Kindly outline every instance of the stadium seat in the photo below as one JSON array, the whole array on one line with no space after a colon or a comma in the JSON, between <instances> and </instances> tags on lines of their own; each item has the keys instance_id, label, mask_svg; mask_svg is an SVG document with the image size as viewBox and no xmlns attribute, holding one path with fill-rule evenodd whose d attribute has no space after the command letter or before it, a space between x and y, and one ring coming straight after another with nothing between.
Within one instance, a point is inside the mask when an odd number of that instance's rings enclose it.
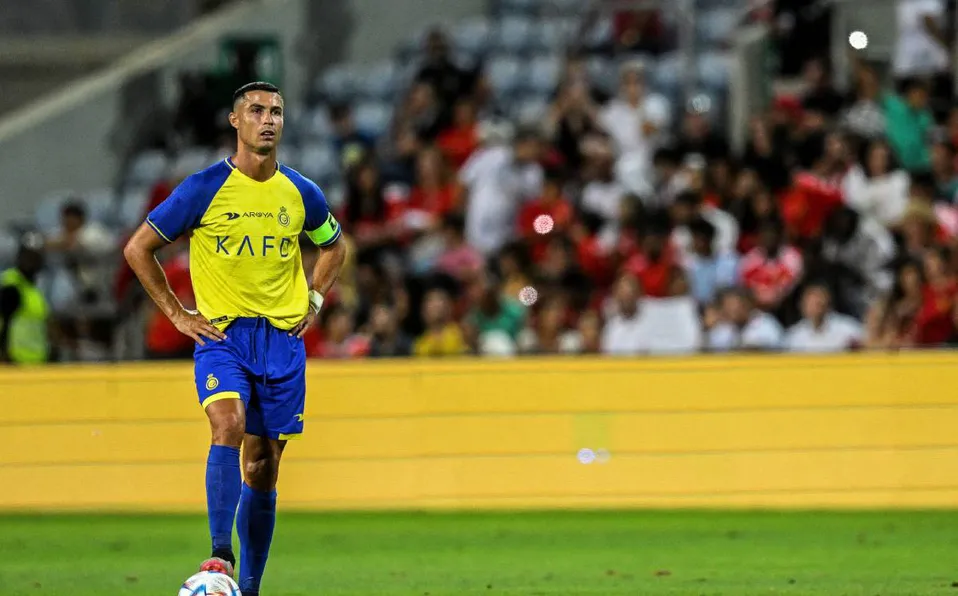
<instances>
[{"instance_id":1,"label":"stadium seat","mask_svg":"<svg viewBox=\"0 0 958 596\"><path fill-rule=\"evenodd\" d=\"M0 268L5 269L14 264L19 244L19 236L12 231L5 228L0 228Z\"/></svg>"},{"instance_id":2,"label":"stadium seat","mask_svg":"<svg viewBox=\"0 0 958 596\"><path fill-rule=\"evenodd\" d=\"M381 135L387 131L392 118L393 110L390 103L378 102L365 102L354 107L353 114L355 123L357 128L362 131L377 137Z\"/></svg>"},{"instance_id":3,"label":"stadium seat","mask_svg":"<svg viewBox=\"0 0 958 596\"><path fill-rule=\"evenodd\" d=\"M731 56L725 53L719 52L707 52L699 56L696 64L698 81L711 89L720 90L726 89L728 85L729 76L731 65Z\"/></svg>"},{"instance_id":4,"label":"stadium seat","mask_svg":"<svg viewBox=\"0 0 958 596\"><path fill-rule=\"evenodd\" d=\"M316 143L308 145L302 147L300 153L300 172L307 177L316 180L321 180L335 174L339 171L339 165L335 152L330 145L323 143Z\"/></svg>"},{"instance_id":5,"label":"stadium seat","mask_svg":"<svg viewBox=\"0 0 958 596\"><path fill-rule=\"evenodd\" d=\"M202 147L190 147L181 151L174 160L172 168L172 175L176 178L184 178L196 172L204 169L215 163L216 157L209 149Z\"/></svg>"},{"instance_id":6,"label":"stadium seat","mask_svg":"<svg viewBox=\"0 0 958 596\"><path fill-rule=\"evenodd\" d=\"M136 184L153 183L167 175L170 161L165 152L158 150L150 150L138 154L133 160L128 170L126 178L130 182Z\"/></svg>"},{"instance_id":7,"label":"stadium seat","mask_svg":"<svg viewBox=\"0 0 958 596\"><path fill-rule=\"evenodd\" d=\"M600 89L608 93L616 93L618 86L618 73L615 64L607 58L600 56L594 56L589 58L586 64L586 69L593 84Z\"/></svg>"},{"instance_id":8,"label":"stadium seat","mask_svg":"<svg viewBox=\"0 0 958 596\"><path fill-rule=\"evenodd\" d=\"M347 65L335 65L324 72L318 79L314 90L320 97L328 101L346 101L351 97L355 90L355 72Z\"/></svg>"},{"instance_id":9,"label":"stadium seat","mask_svg":"<svg viewBox=\"0 0 958 596\"><path fill-rule=\"evenodd\" d=\"M545 15L567 15L571 16L583 14L590 4L581 0L547 0L547 5L543 10Z\"/></svg>"},{"instance_id":10,"label":"stadium seat","mask_svg":"<svg viewBox=\"0 0 958 596\"><path fill-rule=\"evenodd\" d=\"M490 44L491 24L486 18L477 18L465 21L456 27L452 34L453 43L457 51L463 52L470 55L475 55L484 53Z\"/></svg>"},{"instance_id":11,"label":"stadium seat","mask_svg":"<svg viewBox=\"0 0 958 596\"><path fill-rule=\"evenodd\" d=\"M539 50L549 52L561 52L575 37L577 31L578 25L577 21L573 18L553 18L542 20L536 28L536 45Z\"/></svg>"},{"instance_id":12,"label":"stadium seat","mask_svg":"<svg viewBox=\"0 0 958 596\"><path fill-rule=\"evenodd\" d=\"M148 204L151 190L149 186L138 186L128 188L123 191L119 205L118 222L121 228L125 230L129 230L138 226L142 221L145 215L145 210Z\"/></svg>"},{"instance_id":13,"label":"stadium seat","mask_svg":"<svg viewBox=\"0 0 958 596\"><path fill-rule=\"evenodd\" d=\"M306 139L314 141L320 141L331 137L333 133L333 128L328 109L324 107L318 107L309 111L303 127L306 134Z\"/></svg>"},{"instance_id":14,"label":"stadium seat","mask_svg":"<svg viewBox=\"0 0 958 596\"><path fill-rule=\"evenodd\" d=\"M97 221L109 227L115 226L119 221L118 203L116 193L111 189L97 189L80 194L87 209L88 218L94 221Z\"/></svg>"},{"instance_id":15,"label":"stadium seat","mask_svg":"<svg viewBox=\"0 0 958 596\"><path fill-rule=\"evenodd\" d=\"M493 35L497 47L500 51L508 53L522 53L534 48L532 41L535 25L528 18L513 16L506 16L493 27Z\"/></svg>"},{"instance_id":16,"label":"stadium seat","mask_svg":"<svg viewBox=\"0 0 958 596\"><path fill-rule=\"evenodd\" d=\"M549 108L549 104L548 99L544 96L537 95L526 97L514 102L510 107L509 114L520 126L535 125L541 123Z\"/></svg>"},{"instance_id":17,"label":"stadium seat","mask_svg":"<svg viewBox=\"0 0 958 596\"><path fill-rule=\"evenodd\" d=\"M499 14L504 15L526 15L535 14L545 0L498 0L497 6Z\"/></svg>"},{"instance_id":18,"label":"stadium seat","mask_svg":"<svg viewBox=\"0 0 958 596\"><path fill-rule=\"evenodd\" d=\"M733 8L717 8L698 12L696 23L696 33L699 42L711 46L723 44L730 40L738 25L742 12Z\"/></svg>"},{"instance_id":19,"label":"stadium seat","mask_svg":"<svg viewBox=\"0 0 958 596\"><path fill-rule=\"evenodd\" d=\"M491 85L497 96L501 98L507 96L515 91L522 84L523 72L522 63L516 57L505 55L500 55L491 59L488 63L486 69L486 73Z\"/></svg>"},{"instance_id":20,"label":"stadium seat","mask_svg":"<svg viewBox=\"0 0 958 596\"><path fill-rule=\"evenodd\" d=\"M383 61L360 73L356 81L356 89L363 98L370 100L389 100L394 94L397 86L398 76L398 70L392 61Z\"/></svg>"},{"instance_id":21,"label":"stadium seat","mask_svg":"<svg viewBox=\"0 0 958 596\"><path fill-rule=\"evenodd\" d=\"M279 162L287 166L299 171L300 151L297 146L290 144L283 144L278 151L277 158Z\"/></svg>"},{"instance_id":22,"label":"stadium seat","mask_svg":"<svg viewBox=\"0 0 958 596\"><path fill-rule=\"evenodd\" d=\"M684 59L680 52L672 52L659 57L650 73L652 84L657 87L668 93L680 89L683 81L683 77L685 70Z\"/></svg>"},{"instance_id":23,"label":"stadium seat","mask_svg":"<svg viewBox=\"0 0 958 596\"><path fill-rule=\"evenodd\" d=\"M542 95L546 95L552 93L558 84L561 75L562 65L557 55L540 55L535 57L527 63L524 88L529 92Z\"/></svg>"}]
</instances>

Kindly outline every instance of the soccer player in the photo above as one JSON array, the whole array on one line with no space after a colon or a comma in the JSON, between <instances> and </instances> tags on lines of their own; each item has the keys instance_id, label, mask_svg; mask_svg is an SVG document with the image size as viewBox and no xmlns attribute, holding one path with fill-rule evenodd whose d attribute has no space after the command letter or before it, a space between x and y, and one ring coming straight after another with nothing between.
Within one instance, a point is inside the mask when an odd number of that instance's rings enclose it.
<instances>
[{"instance_id":1,"label":"soccer player","mask_svg":"<svg viewBox=\"0 0 958 596\"><path fill-rule=\"evenodd\" d=\"M240 586L244 596L258 596L274 529L279 463L287 441L301 436L305 409L305 352L302 335L314 321L345 260L345 248L339 224L330 213L323 193L315 183L277 161L276 153L283 131L284 101L277 87L256 81L237 89L229 122L237 132L236 154L185 179L162 204L153 210L125 247L124 255L151 298L179 331L195 340L195 380L200 402L210 421L213 441L207 459L206 490L213 555L200 568L232 575L236 563L232 547L234 517L240 542ZM172 292L154 253L184 234L190 234L190 269L198 310L186 310ZM320 248L309 289L302 265L299 238L303 232Z\"/></svg>"}]
</instances>

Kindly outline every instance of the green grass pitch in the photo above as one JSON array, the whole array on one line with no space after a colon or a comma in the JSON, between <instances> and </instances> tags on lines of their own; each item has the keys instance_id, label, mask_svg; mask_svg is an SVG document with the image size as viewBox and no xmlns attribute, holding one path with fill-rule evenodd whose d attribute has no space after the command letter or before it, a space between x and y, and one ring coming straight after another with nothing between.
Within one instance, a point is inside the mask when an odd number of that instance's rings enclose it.
<instances>
[{"instance_id":1,"label":"green grass pitch","mask_svg":"<svg viewBox=\"0 0 958 596\"><path fill-rule=\"evenodd\" d=\"M283 514L281 510L263 592L263 596L310 596L619 595L746 596L753 595L902 596L958 593L958 512L785 513L781 512L676 512L456 513ZM74 515L0 515L0 594L7 596L105 596L112 594L171 596L208 553L205 518L198 516Z\"/></svg>"}]
</instances>

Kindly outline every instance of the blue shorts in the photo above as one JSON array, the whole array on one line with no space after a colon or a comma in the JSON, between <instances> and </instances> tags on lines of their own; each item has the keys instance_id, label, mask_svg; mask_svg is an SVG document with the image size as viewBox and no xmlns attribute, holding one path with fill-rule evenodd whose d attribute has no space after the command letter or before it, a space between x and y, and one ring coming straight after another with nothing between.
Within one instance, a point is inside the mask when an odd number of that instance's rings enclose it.
<instances>
[{"instance_id":1,"label":"blue shorts","mask_svg":"<svg viewBox=\"0 0 958 596\"><path fill-rule=\"evenodd\" d=\"M206 340L204 347L197 344L194 354L195 380L200 403L204 409L212 402L223 399L241 399L246 407L246 433L281 440L298 438L302 434L305 399L305 348L303 340L274 327L264 318L240 318L231 323L225 331L228 338L220 342Z\"/></svg>"}]
</instances>

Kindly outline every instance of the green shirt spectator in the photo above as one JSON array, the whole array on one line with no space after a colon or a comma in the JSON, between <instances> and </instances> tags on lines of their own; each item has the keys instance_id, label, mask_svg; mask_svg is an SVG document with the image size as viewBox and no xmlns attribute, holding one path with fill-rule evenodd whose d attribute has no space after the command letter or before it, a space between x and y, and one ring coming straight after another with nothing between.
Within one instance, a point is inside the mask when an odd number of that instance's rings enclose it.
<instances>
[{"instance_id":1,"label":"green shirt spectator","mask_svg":"<svg viewBox=\"0 0 958 596\"><path fill-rule=\"evenodd\" d=\"M472 311L469 316L469 323L474 326L479 335L492 331L500 331L509 335L513 340L517 339L525 323L526 309L522 304L515 300L504 298L498 302L498 308L484 309L480 306Z\"/></svg>"},{"instance_id":2,"label":"green shirt spectator","mask_svg":"<svg viewBox=\"0 0 958 596\"><path fill-rule=\"evenodd\" d=\"M928 99L928 92L923 83L914 80L906 83L903 97L891 94L885 96L883 103L886 120L888 140L903 168L909 171L927 171L930 167L931 163L927 140L935 120L927 107Z\"/></svg>"}]
</instances>

